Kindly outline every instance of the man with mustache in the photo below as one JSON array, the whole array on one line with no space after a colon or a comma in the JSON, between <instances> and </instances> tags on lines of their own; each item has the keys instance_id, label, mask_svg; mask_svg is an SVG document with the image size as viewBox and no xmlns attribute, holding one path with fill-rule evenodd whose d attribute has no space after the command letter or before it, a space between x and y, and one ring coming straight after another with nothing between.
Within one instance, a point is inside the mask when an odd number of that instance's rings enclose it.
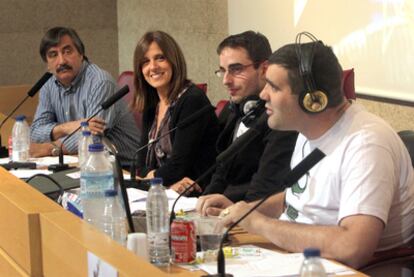
<instances>
[{"instance_id":1,"label":"man with mustache","mask_svg":"<svg viewBox=\"0 0 414 277\"><path fill-rule=\"evenodd\" d=\"M80 123L100 109L100 105L117 91L117 86L110 74L101 69L97 65L90 63L85 55L84 45L74 29L63 27L55 27L47 31L40 44L40 54L48 69L54 76L41 88L39 102L31 129L31 137L32 143L30 149L31 157L51 156L58 155L62 140L80 126ZM107 110L100 113L89 121L89 125L92 135L107 137L115 146L119 153L119 157L124 161L131 159L134 151L138 146L140 135L131 114L128 110L125 103L121 100ZM63 148L64 153L73 154L77 153L79 134L75 134L64 143Z\"/></svg>"}]
</instances>

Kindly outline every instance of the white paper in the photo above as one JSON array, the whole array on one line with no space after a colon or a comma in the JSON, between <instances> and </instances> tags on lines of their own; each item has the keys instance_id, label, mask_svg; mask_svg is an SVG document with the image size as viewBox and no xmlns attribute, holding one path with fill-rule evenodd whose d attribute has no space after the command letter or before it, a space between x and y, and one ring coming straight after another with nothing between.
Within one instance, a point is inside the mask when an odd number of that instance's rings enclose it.
<instances>
[{"instance_id":1,"label":"white paper","mask_svg":"<svg viewBox=\"0 0 414 277\"><path fill-rule=\"evenodd\" d=\"M91 252L88 251L88 257L87 255L88 263L88 277L115 277L119 276L117 271L113 266L101 259L97 256Z\"/></svg>"},{"instance_id":2,"label":"white paper","mask_svg":"<svg viewBox=\"0 0 414 277\"><path fill-rule=\"evenodd\" d=\"M244 257L228 258L226 260L226 272L233 274L234 277L255 277L298 276L303 259L303 253L297 253L285 254L261 248L260 249L262 254L259 256ZM346 267L322 258L322 263L325 269L328 274L347 272L354 275L356 272L351 271ZM211 263L202 263L197 266L211 275L217 273L217 262ZM247 247L255 247L253 246L244 246Z\"/></svg>"},{"instance_id":3,"label":"white paper","mask_svg":"<svg viewBox=\"0 0 414 277\"><path fill-rule=\"evenodd\" d=\"M74 172L66 174L66 176L67 176L73 179L80 179L80 171L75 171L77 172ZM124 173L123 176L124 180L126 180L130 179L130 174L128 173Z\"/></svg>"},{"instance_id":4,"label":"white paper","mask_svg":"<svg viewBox=\"0 0 414 277\"><path fill-rule=\"evenodd\" d=\"M40 174L44 174L49 175L53 173L52 171L36 169L19 169L15 170L10 170L9 172L18 178L22 179L23 178L27 179L28 178L32 177L33 175Z\"/></svg>"},{"instance_id":5,"label":"white paper","mask_svg":"<svg viewBox=\"0 0 414 277\"><path fill-rule=\"evenodd\" d=\"M134 213L136 211L146 211L146 201L148 192L141 190L133 188L128 188L127 191L128 195L128 199L130 204L131 213ZM176 211L181 210L186 211L190 211L194 210L197 202L197 198L193 197L184 197L183 195L177 203L175 209ZM172 206L179 194L169 188L166 192L168 200L169 207L169 211L171 211Z\"/></svg>"},{"instance_id":6,"label":"white paper","mask_svg":"<svg viewBox=\"0 0 414 277\"><path fill-rule=\"evenodd\" d=\"M59 162L59 157L55 157L49 156L48 157L34 158L30 158L29 161L34 162L36 163L38 167L43 166L48 166L54 164L58 164ZM78 163L78 156L64 155L64 163L69 164L73 164Z\"/></svg>"},{"instance_id":7,"label":"white paper","mask_svg":"<svg viewBox=\"0 0 414 277\"><path fill-rule=\"evenodd\" d=\"M27 161L36 163L37 167L41 167L48 166L54 164L58 164L59 162L59 157L58 157L46 156L48 157L35 158L31 158ZM78 156L64 155L64 162L66 163L75 164L73 163L78 163ZM0 164L5 164L10 162L10 158L6 157L8 158L1 158L0 160Z\"/></svg>"}]
</instances>

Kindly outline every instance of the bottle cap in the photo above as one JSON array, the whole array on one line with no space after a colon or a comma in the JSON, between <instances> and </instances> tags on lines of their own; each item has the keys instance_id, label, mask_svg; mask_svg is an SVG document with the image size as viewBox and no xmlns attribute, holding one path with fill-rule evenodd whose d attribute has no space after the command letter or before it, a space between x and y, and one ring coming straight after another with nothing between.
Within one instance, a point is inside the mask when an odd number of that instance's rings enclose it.
<instances>
[{"instance_id":1,"label":"bottle cap","mask_svg":"<svg viewBox=\"0 0 414 277\"><path fill-rule=\"evenodd\" d=\"M163 179L159 177L154 177L156 178L152 178L151 181L151 185L157 185L161 184L162 186L163 180Z\"/></svg>"},{"instance_id":2,"label":"bottle cap","mask_svg":"<svg viewBox=\"0 0 414 277\"><path fill-rule=\"evenodd\" d=\"M320 257L320 250L317 248L306 248L303 253L305 257L305 258L314 257Z\"/></svg>"},{"instance_id":3,"label":"bottle cap","mask_svg":"<svg viewBox=\"0 0 414 277\"><path fill-rule=\"evenodd\" d=\"M106 190L105 193L105 197L113 197L117 195L117 191L112 189L113 190Z\"/></svg>"},{"instance_id":4,"label":"bottle cap","mask_svg":"<svg viewBox=\"0 0 414 277\"><path fill-rule=\"evenodd\" d=\"M24 121L26 117L25 115L17 115L15 118L16 121Z\"/></svg>"},{"instance_id":5,"label":"bottle cap","mask_svg":"<svg viewBox=\"0 0 414 277\"><path fill-rule=\"evenodd\" d=\"M86 121L82 121L80 125L83 127L85 127L89 126L89 123Z\"/></svg>"},{"instance_id":6,"label":"bottle cap","mask_svg":"<svg viewBox=\"0 0 414 277\"><path fill-rule=\"evenodd\" d=\"M91 134L91 132L87 130L86 131L82 131L82 135L85 136L90 136Z\"/></svg>"},{"instance_id":7,"label":"bottle cap","mask_svg":"<svg viewBox=\"0 0 414 277\"><path fill-rule=\"evenodd\" d=\"M88 147L89 152L102 152L104 148L103 144L99 143L95 143L97 144L90 144Z\"/></svg>"}]
</instances>

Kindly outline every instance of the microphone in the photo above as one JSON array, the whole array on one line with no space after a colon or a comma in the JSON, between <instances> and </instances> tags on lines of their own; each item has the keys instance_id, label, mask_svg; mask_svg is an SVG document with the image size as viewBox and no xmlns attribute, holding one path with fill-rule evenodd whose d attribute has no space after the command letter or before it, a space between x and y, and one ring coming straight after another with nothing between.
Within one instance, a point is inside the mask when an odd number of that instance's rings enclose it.
<instances>
[{"instance_id":1,"label":"microphone","mask_svg":"<svg viewBox=\"0 0 414 277\"><path fill-rule=\"evenodd\" d=\"M152 140L149 140L149 142L137 149L133 156L132 163L130 169L131 180L134 181L136 180L136 176L137 156L140 152L148 147L154 143L159 141L162 138L170 134L176 130L180 128L183 128L189 125L199 118L208 111L212 110L214 106L208 105L206 105L198 111L187 117L176 125L175 127L171 129L167 132Z\"/></svg>"},{"instance_id":2,"label":"microphone","mask_svg":"<svg viewBox=\"0 0 414 277\"><path fill-rule=\"evenodd\" d=\"M123 87L117 92L101 104L101 108L92 115L85 121L88 122L99 113L102 111L107 109L124 96L129 92L129 88L128 85L126 85ZM52 170L53 172L57 172L71 168L68 166L70 165L64 164L63 151L63 147L64 143L78 131L81 127L80 125L78 128L77 128L64 138L60 146L59 157L59 163L57 164L50 165L47 170Z\"/></svg>"},{"instance_id":3,"label":"microphone","mask_svg":"<svg viewBox=\"0 0 414 277\"><path fill-rule=\"evenodd\" d=\"M266 102L260 99L261 100L253 101L249 101L255 103L249 105L246 103L243 110L246 110L244 115L241 119L241 120L245 125L249 125L259 113L263 111L265 107L265 104Z\"/></svg>"},{"instance_id":4,"label":"microphone","mask_svg":"<svg viewBox=\"0 0 414 277\"><path fill-rule=\"evenodd\" d=\"M46 72L34 85L27 93L27 96L11 111L1 123L0 126L0 130L2 129L1 128L5 123L14 113L28 98L29 97L33 97L40 89L50 78L53 74L48 72ZM0 158L7 157L8 155L8 150L7 148L2 146L1 143L1 133L0 136Z\"/></svg>"},{"instance_id":5,"label":"microphone","mask_svg":"<svg viewBox=\"0 0 414 277\"><path fill-rule=\"evenodd\" d=\"M282 184L284 188L290 187L294 184L312 168L321 160L325 157L325 154L317 148L316 148L304 159L298 164L288 173L283 177ZM222 277L224 276L229 277L234 275L225 273L225 259L223 249L224 240L232 229L251 213L255 210L267 200L274 193L270 193L258 202L247 212L239 219L229 226L227 230L223 235L220 243L218 255L217 260L218 267L217 274L206 276L213 276Z\"/></svg>"},{"instance_id":6,"label":"microphone","mask_svg":"<svg viewBox=\"0 0 414 277\"><path fill-rule=\"evenodd\" d=\"M225 163L229 161L231 157L241 150L253 141L257 136L261 134L261 130L263 130L263 125L267 123L267 117L264 113L258 120L255 125L251 128L245 133L239 137L225 150L221 154L216 157L216 162L192 183L181 192L174 202L171 209L170 218L169 222L171 227L172 222L176 218L175 209L176 204L180 198L184 195L193 187L198 183L208 176L216 167L218 163Z\"/></svg>"},{"instance_id":7,"label":"microphone","mask_svg":"<svg viewBox=\"0 0 414 277\"><path fill-rule=\"evenodd\" d=\"M217 156L216 161L221 161L229 159L229 157L233 156L233 155L241 150L248 145L260 135L267 126L267 121L268 117L266 113L264 113L258 118L257 122L242 135L237 138L228 148Z\"/></svg>"}]
</instances>

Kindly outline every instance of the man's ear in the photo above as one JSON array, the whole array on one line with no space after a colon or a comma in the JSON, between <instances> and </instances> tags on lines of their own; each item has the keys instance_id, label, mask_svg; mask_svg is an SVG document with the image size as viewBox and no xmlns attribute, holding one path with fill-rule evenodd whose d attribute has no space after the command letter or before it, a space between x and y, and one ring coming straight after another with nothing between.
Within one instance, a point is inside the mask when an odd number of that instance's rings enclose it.
<instances>
[{"instance_id":1,"label":"man's ear","mask_svg":"<svg viewBox=\"0 0 414 277\"><path fill-rule=\"evenodd\" d=\"M266 61L262 62L260 66L259 67L261 76L262 74L264 78L266 72L269 65L269 63L266 59Z\"/></svg>"}]
</instances>

